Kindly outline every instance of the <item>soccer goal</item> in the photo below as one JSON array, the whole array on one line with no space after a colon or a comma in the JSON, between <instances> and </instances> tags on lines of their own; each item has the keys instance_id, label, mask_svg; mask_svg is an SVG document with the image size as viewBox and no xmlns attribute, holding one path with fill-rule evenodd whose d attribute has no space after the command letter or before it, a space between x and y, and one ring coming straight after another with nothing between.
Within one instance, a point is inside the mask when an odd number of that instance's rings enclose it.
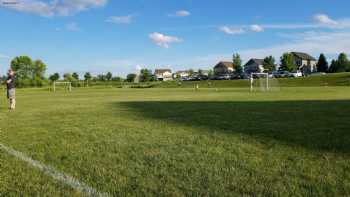
<instances>
[{"instance_id":1,"label":"soccer goal","mask_svg":"<svg viewBox=\"0 0 350 197\"><path fill-rule=\"evenodd\" d=\"M54 82L53 85L53 90L55 93L58 87L63 87L64 90L71 92L72 90L72 83L70 82Z\"/></svg>"},{"instance_id":2,"label":"soccer goal","mask_svg":"<svg viewBox=\"0 0 350 197\"><path fill-rule=\"evenodd\" d=\"M267 73L251 73L250 80L250 91L252 92L258 88L262 91L269 91L270 88L269 83L269 74Z\"/></svg>"}]
</instances>

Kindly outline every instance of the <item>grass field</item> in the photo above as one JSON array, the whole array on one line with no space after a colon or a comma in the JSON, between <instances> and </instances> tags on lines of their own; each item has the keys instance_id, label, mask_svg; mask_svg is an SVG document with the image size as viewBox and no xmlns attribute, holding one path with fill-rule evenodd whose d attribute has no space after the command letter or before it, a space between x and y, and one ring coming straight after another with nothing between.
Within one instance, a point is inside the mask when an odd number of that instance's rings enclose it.
<instances>
[{"instance_id":1,"label":"grass field","mask_svg":"<svg viewBox=\"0 0 350 197\"><path fill-rule=\"evenodd\" d=\"M71 93L62 92L50 93L42 89L20 89L17 93L17 110L9 113L2 97L0 105L0 143L19 151L44 164L52 167L85 183L99 191L116 196L350 196L350 87L300 87L298 88L281 88L280 91L251 93L246 89L202 89L196 92L191 89L119 89L115 88L95 89L76 89ZM0 196L83 196L83 194L31 167L26 163L0 150Z\"/></svg>"}]
</instances>

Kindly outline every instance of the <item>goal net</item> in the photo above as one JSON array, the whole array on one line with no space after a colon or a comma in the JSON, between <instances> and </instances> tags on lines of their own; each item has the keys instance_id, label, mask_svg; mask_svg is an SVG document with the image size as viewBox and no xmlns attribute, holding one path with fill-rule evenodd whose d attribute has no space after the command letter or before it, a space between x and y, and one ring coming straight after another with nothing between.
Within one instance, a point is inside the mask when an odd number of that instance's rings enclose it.
<instances>
[{"instance_id":1,"label":"goal net","mask_svg":"<svg viewBox=\"0 0 350 197\"><path fill-rule=\"evenodd\" d=\"M72 91L72 83L70 82L54 82L53 85L53 91L56 92L58 90L62 90L70 92Z\"/></svg>"},{"instance_id":2,"label":"goal net","mask_svg":"<svg viewBox=\"0 0 350 197\"><path fill-rule=\"evenodd\" d=\"M251 73L250 78L250 90L251 92L259 90L262 91L269 91L270 89L270 83L269 74L267 73Z\"/></svg>"}]
</instances>

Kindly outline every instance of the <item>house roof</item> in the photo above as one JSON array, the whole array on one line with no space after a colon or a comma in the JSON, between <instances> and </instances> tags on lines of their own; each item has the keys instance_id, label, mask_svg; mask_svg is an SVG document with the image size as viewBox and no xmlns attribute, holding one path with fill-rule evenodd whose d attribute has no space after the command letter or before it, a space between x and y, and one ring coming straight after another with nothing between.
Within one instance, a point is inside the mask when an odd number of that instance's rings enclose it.
<instances>
[{"instance_id":1,"label":"house roof","mask_svg":"<svg viewBox=\"0 0 350 197\"><path fill-rule=\"evenodd\" d=\"M215 67L222 66L226 66L228 68L234 68L233 62L226 61L222 61L218 63Z\"/></svg>"},{"instance_id":2,"label":"house roof","mask_svg":"<svg viewBox=\"0 0 350 197\"><path fill-rule=\"evenodd\" d=\"M166 72L170 72L171 74L171 69L155 69L155 72L153 72L157 75L158 74L164 74Z\"/></svg>"},{"instance_id":3,"label":"house roof","mask_svg":"<svg viewBox=\"0 0 350 197\"><path fill-rule=\"evenodd\" d=\"M249 65L254 63L258 65L263 65L264 64L264 60L263 59L259 59L253 58L254 59L250 59L245 65Z\"/></svg>"},{"instance_id":4,"label":"house roof","mask_svg":"<svg viewBox=\"0 0 350 197\"><path fill-rule=\"evenodd\" d=\"M302 59L305 60L317 61L315 58L310 55L306 53L298 52L292 52L293 55Z\"/></svg>"}]
</instances>

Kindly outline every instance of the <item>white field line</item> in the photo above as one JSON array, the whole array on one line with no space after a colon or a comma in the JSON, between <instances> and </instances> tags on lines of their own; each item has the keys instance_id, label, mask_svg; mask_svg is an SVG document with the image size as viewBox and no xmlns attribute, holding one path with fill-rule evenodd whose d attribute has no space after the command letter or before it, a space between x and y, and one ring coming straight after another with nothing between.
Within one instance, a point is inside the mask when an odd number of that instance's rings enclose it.
<instances>
[{"instance_id":1,"label":"white field line","mask_svg":"<svg viewBox=\"0 0 350 197\"><path fill-rule=\"evenodd\" d=\"M0 143L0 148L9 154L25 162L31 166L37 169L56 180L64 183L68 185L74 189L88 196L99 197L103 197L108 196L108 194L99 192L93 188L89 187L86 183L81 182L74 178L58 171L51 167L47 166L43 164L38 161L36 161L22 153L15 150Z\"/></svg>"}]
</instances>

